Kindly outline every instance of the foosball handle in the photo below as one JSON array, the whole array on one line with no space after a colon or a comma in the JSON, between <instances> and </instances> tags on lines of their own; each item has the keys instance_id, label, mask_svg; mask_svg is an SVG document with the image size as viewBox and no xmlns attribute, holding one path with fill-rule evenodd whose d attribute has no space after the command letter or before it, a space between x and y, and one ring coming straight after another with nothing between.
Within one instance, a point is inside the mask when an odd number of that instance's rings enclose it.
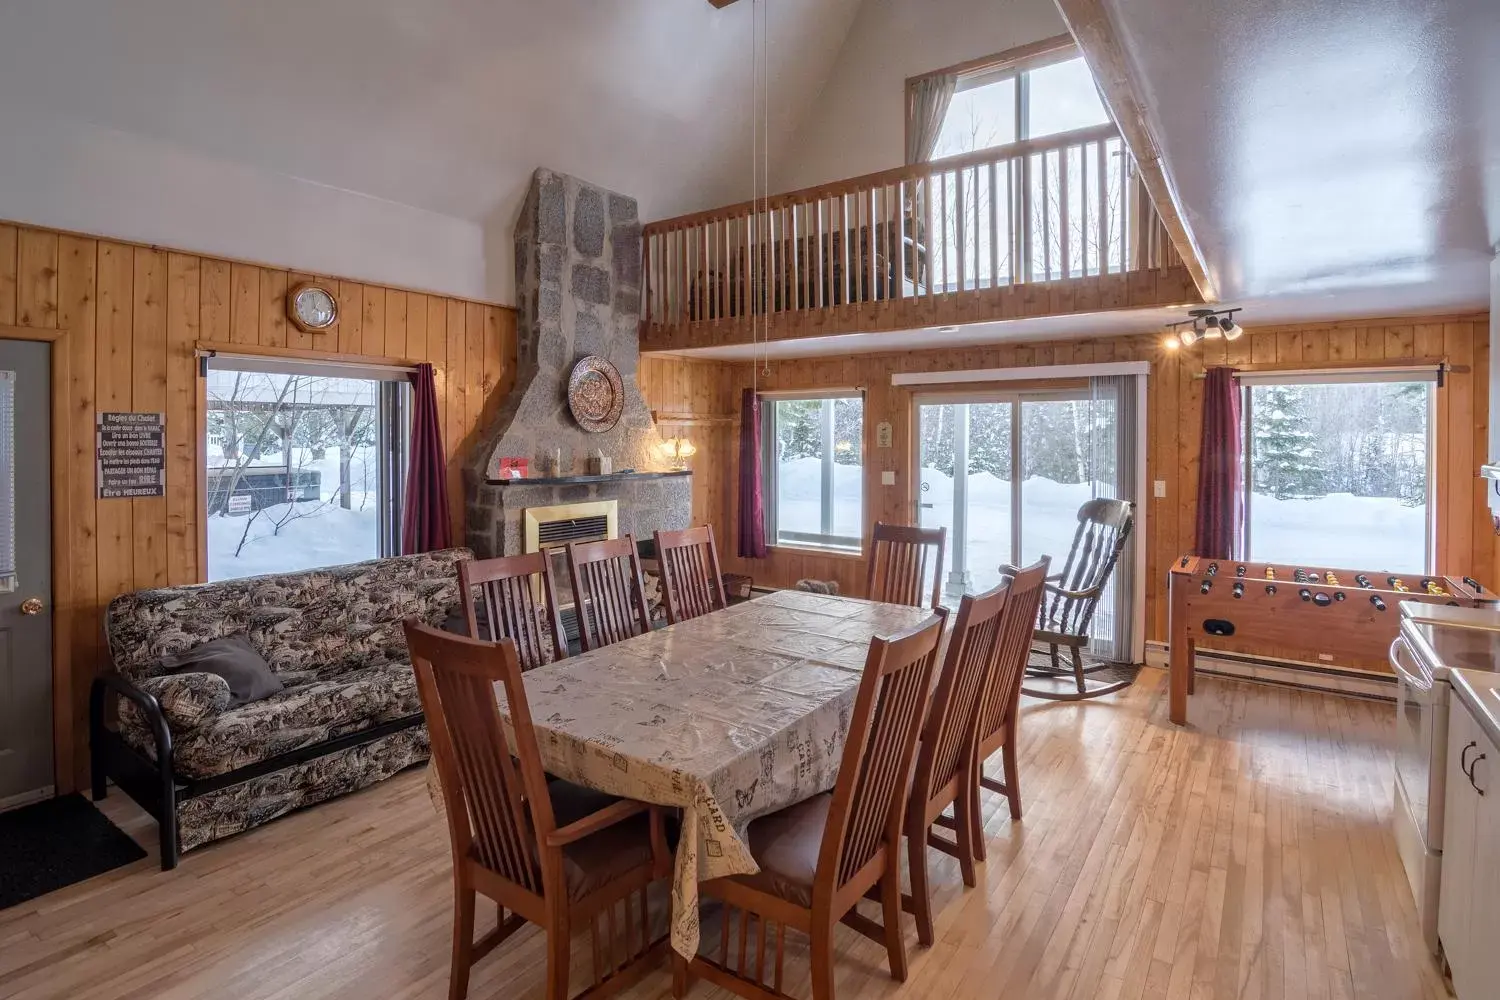
<instances>
[{"instance_id":1,"label":"foosball handle","mask_svg":"<svg viewBox=\"0 0 1500 1000\"><path fill-rule=\"evenodd\" d=\"M1235 582L1232 587L1232 596L1236 599L1242 598L1244 593L1244 584L1241 582Z\"/></svg>"},{"instance_id":2,"label":"foosball handle","mask_svg":"<svg viewBox=\"0 0 1500 1000\"><path fill-rule=\"evenodd\" d=\"M1374 589L1367 575L1363 574L1359 574L1354 578L1358 586L1363 589Z\"/></svg>"},{"instance_id":3,"label":"foosball handle","mask_svg":"<svg viewBox=\"0 0 1500 1000\"><path fill-rule=\"evenodd\" d=\"M1462 577L1462 582L1469 586L1477 593L1483 593L1484 589L1478 581L1468 576Z\"/></svg>"},{"instance_id":4,"label":"foosball handle","mask_svg":"<svg viewBox=\"0 0 1500 1000\"><path fill-rule=\"evenodd\" d=\"M1274 584L1267 584L1265 587L1265 592L1267 595L1274 596L1278 590Z\"/></svg>"},{"instance_id":5,"label":"foosball handle","mask_svg":"<svg viewBox=\"0 0 1500 1000\"><path fill-rule=\"evenodd\" d=\"M1200 594L1206 595L1210 592L1212 584L1211 579L1205 578L1201 583L1200 590Z\"/></svg>"},{"instance_id":6,"label":"foosball handle","mask_svg":"<svg viewBox=\"0 0 1500 1000\"><path fill-rule=\"evenodd\" d=\"M1211 562L1206 571L1209 576L1216 576L1219 570L1219 565L1217 561Z\"/></svg>"},{"instance_id":7,"label":"foosball handle","mask_svg":"<svg viewBox=\"0 0 1500 1000\"><path fill-rule=\"evenodd\" d=\"M1338 590L1333 596L1335 601L1342 602L1346 600L1346 596L1344 592Z\"/></svg>"},{"instance_id":8,"label":"foosball handle","mask_svg":"<svg viewBox=\"0 0 1500 1000\"><path fill-rule=\"evenodd\" d=\"M1244 577L1246 574L1246 567L1242 564L1236 566L1236 577Z\"/></svg>"},{"instance_id":9,"label":"foosball handle","mask_svg":"<svg viewBox=\"0 0 1500 1000\"><path fill-rule=\"evenodd\" d=\"M1385 603L1379 595L1375 594L1370 596L1370 603L1379 611L1383 612L1387 610Z\"/></svg>"},{"instance_id":10,"label":"foosball handle","mask_svg":"<svg viewBox=\"0 0 1500 1000\"><path fill-rule=\"evenodd\" d=\"M1180 568L1184 568L1188 565L1190 558L1189 556L1182 556L1180 562Z\"/></svg>"},{"instance_id":11,"label":"foosball handle","mask_svg":"<svg viewBox=\"0 0 1500 1000\"><path fill-rule=\"evenodd\" d=\"M1311 591L1308 588L1304 587L1298 590L1299 598L1305 602L1311 601L1312 597Z\"/></svg>"}]
</instances>

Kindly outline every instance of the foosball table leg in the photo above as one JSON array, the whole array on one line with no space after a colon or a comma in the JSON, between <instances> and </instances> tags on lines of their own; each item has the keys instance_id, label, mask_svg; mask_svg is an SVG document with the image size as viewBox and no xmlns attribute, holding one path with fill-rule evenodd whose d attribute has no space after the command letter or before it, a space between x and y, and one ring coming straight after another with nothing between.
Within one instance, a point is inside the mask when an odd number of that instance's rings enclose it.
<instances>
[{"instance_id":1,"label":"foosball table leg","mask_svg":"<svg viewBox=\"0 0 1500 1000\"><path fill-rule=\"evenodd\" d=\"M1174 724L1185 725L1187 720L1187 700L1194 687L1194 675L1195 645L1193 641L1181 635L1174 636L1170 646L1169 683L1169 719Z\"/></svg>"}]
</instances>

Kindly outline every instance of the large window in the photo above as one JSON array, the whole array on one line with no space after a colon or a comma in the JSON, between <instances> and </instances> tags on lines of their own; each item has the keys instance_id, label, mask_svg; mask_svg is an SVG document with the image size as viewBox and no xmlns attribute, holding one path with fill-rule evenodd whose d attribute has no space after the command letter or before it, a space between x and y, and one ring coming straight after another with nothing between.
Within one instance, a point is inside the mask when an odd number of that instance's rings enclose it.
<instances>
[{"instance_id":1,"label":"large window","mask_svg":"<svg viewBox=\"0 0 1500 1000\"><path fill-rule=\"evenodd\" d=\"M1398 370L1385 372L1315 373L1294 376L1242 374L1247 549L1250 560L1419 574L1431 568L1430 494L1435 372Z\"/></svg>"},{"instance_id":2,"label":"large window","mask_svg":"<svg viewBox=\"0 0 1500 1000\"><path fill-rule=\"evenodd\" d=\"M400 500L406 450L409 387L404 374L396 370L216 356L208 359L205 464L208 577L210 581L347 563L394 554L398 547Z\"/></svg>"},{"instance_id":3,"label":"large window","mask_svg":"<svg viewBox=\"0 0 1500 1000\"><path fill-rule=\"evenodd\" d=\"M863 397L853 392L815 397L768 399L762 407L767 535L772 544L811 546L859 550L863 533L862 476Z\"/></svg>"},{"instance_id":4,"label":"large window","mask_svg":"<svg viewBox=\"0 0 1500 1000\"><path fill-rule=\"evenodd\" d=\"M1106 123L1110 120L1086 63L1069 49L1038 59L961 75L946 115L934 153L935 159Z\"/></svg>"}]
</instances>

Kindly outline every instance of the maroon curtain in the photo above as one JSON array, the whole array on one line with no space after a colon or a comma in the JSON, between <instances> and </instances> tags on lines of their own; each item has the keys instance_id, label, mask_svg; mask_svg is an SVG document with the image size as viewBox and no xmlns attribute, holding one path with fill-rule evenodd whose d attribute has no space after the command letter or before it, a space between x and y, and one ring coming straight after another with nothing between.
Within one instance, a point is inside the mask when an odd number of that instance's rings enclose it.
<instances>
[{"instance_id":1,"label":"maroon curtain","mask_svg":"<svg viewBox=\"0 0 1500 1000\"><path fill-rule=\"evenodd\" d=\"M401 550L404 555L447 548L453 545L447 486L447 474L432 364L422 363L412 375L414 411L411 434L411 444L404 499Z\"/></svg>"},{"instance_id":2,"label":"maroon curtain","mask_svg":"<svg viewBox=\"0 0 1500 1000\"><path fill-rule=\"evenodd\" d=\"M761 455L761 401L755 390L747 388L743 391L740 436L738 555L743 558L765 558L768 554L765 532L765 520Z\"/></svg>"},{"instance_id":3,"label":"maroon curtain","mask_svg":"<svg viewBox=\"0 0 1500 1000\"><path fill-rule=\"evenodd\" d=\"M1227 367L1208 368L1205 382L1194 554L1211 559L1237 559L1243 536L1243 495L1241 489L1241 396L1234 369Z\"/></svg>"}]
</instances>

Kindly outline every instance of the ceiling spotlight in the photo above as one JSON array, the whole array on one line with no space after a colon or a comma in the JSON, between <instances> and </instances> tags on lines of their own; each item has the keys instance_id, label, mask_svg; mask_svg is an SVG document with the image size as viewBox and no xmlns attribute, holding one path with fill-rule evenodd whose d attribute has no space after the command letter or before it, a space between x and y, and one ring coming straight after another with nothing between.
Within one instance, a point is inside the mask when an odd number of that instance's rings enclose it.
<instances>
[{"instance_id":1,"label":"ceiling spotlight","mask_svg":"<svg viewBox=\"0 0 1500 1000\"><path fill-rule=\"evenodd\" d=\"M1232 341L1237 339L1244 333L1244 329L1240 326L1230 317L1226 317L1220 325L1224 338L1228 341Z\"/></svg>"},{"instance_id":2,"label":"ceiling spotlight","mask_svg":"<svg viewBox=\"0 0 1500 1000\"><path fill-rule=\"evenodd\" d=\"M1240 310L1236 308L1221 310L1202 308L1189 311L1189 319L1167 324L1167 333L1184 347L1190 347L1201 340L1213 340L1222 339L1228 341L1237 339L1245 332L1233 319L1234 314Z\"/></svg>"},{"instance_id":3,"label":"ceiling spotlight","mask_svg":"<svg viewBox=\"0 0 1500 1000\"><path fill-rule=\"evenodd\" d=\"M1204 334L1205 339L1218 339L1221 335L1219 319L1216 315L1209 315L1202 321L1204 326Z\"/></svg>"},{"instance_id":4,"label":"ceiling spotlight","mask_svg":"<svg viewBox=\"0 0 1500 1000\"><path fill-rule=\"evenodd\" d=\"M1178 337L1183 347L1191 347L1199 338L1197 331L1191 326L1178 330Z\"/></svg>"}]
</instances>

